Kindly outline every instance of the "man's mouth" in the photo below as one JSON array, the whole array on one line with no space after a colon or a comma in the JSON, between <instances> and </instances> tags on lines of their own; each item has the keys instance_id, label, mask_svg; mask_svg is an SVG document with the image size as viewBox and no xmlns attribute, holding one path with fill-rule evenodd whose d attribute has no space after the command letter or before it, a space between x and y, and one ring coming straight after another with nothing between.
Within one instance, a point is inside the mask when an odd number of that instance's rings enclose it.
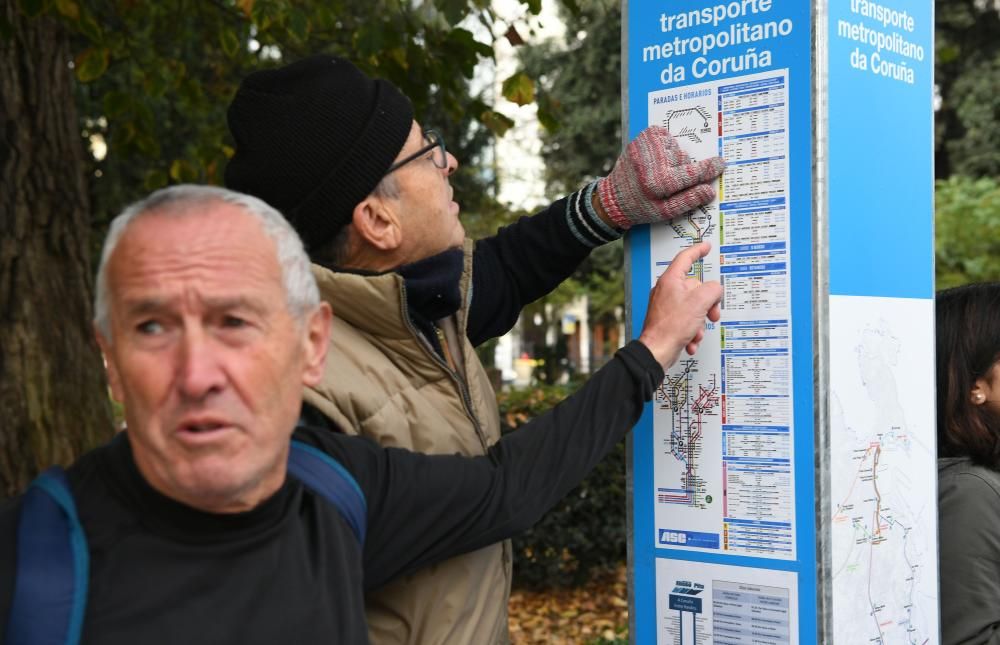
<instances>
[{"instance_id":1,"label":"man's mouth","mask_svg":"<svg viewBox=\"0 0 1000 645\"><path fill-rule=\"evenodd\" d=\"M185 432L202 433L208 432L225 427L224 424L217 422L205 422L207 423L191 424L187 424L181 427Z\"/></svg>"},{"instance_id":2,"label":"man's mouth","mask_svg":"<svg viewBox=\"0 0 1000 645\"><path fill-rule=\"evenodd\" d=\"M182 436L191 437L208 437L227 429L231 428L232 424L225 419L220 417L209 417L195 417L184 419L177 426L179 432Z\"/></svg>"}]
</instances>

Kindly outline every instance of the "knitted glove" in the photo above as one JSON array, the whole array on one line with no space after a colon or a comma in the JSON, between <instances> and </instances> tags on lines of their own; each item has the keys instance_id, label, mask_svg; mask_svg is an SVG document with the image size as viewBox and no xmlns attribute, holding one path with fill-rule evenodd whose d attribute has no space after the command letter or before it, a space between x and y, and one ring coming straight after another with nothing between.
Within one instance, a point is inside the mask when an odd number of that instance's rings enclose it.
<instances>
[{"instance_id":1,"label":"knitted glove","mask_svg":"<svg viewBox=\"0 0 1000 645\"><path fill-rule=\"evenodd\" d=\"M719 156L693 163L665 127L651 126L641 132L626 148L609 175L599 181L597 188L598 198L609 218L620 228L627 229L635 225L670 220L712 201L717 193L711 183L722 174L726 164Z\"/></svg>"}]
</instances>

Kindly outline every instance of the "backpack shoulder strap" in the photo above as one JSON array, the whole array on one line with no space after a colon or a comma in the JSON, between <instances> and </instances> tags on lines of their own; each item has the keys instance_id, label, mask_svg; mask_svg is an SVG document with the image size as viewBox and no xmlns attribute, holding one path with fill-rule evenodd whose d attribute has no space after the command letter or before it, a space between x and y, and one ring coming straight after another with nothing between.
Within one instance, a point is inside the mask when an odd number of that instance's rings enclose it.
<instances>
[{"instance_id":1,"label":"backpack shoulder strap","mask_svg":"<svg viewBox=\"0 0 1000 645\"><path fill-rule=\"evenodd\" d=\"M17 571L5 642L9 645L76 645L80 639L86 605L89 570L89 554L85 534L81 526L65 472L57 465L37 476L23 496L17 535Z\"/></svg>"},{"instance_id":2,"label":"backpack shoulder strap","mask_svg":"<svg viewBox=\"0 0 1000 645\"><path fill-rule=\"evenodd\" d=\"M366 531L367 505L363 492L353 476L337 461L329 455L314 447L297 440L292 440L288 464L289 472L296 478L335 507L348 523L358 540L363 546Z\"/></svg>"}]
</instances>

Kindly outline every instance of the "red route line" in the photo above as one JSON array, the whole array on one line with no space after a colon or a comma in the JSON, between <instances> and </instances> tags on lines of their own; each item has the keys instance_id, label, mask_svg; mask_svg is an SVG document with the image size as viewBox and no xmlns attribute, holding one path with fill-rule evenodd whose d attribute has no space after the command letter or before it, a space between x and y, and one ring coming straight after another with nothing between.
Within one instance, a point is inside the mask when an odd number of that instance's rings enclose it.
<instances>
[{"instance_id":1,"label":"red route line","mask_svg":"<svg viewBox=\"0 0 1000 645\"><path fill-rule=\"evenodd\" d=\"M881 536L881 524L880 520L881 496L877 482L877 468L881 450L880 444L876 444L872 469L872 482L876 497L876 504L874 514L874 530L873 535Z\"/></svg>"},{"instance_id":2,"label":"red route line","mask_svg":"<svg viewBox=\"0 0 1000 645\"><path fill-rule=\"evenodd\" d=\"M854 478L849 489L845 495L844 500L849 499L853 493L853 489L857 482L862 472L862 468L870 453L873 448L879 448L880 444L877 442L868 444L870 445L865 451L864 457L859 465ZM841 508L845 503L843 502L837 505ZM874 475L874 469L873 472L873 477Z\"/></svg>"},{"instance_id":3,"label":"red route line","mask_svg":"<svg viewBox=\"0 0 1000 645\"><path fill-rule=\"evenodd\" d=\"M692 410L702 406L706 403L717 390L717 385L710 389L706 389L699 385L700 394L698 398L692 406ZM698 429L689 440L689 443L692 443L702 435L702 414L697 411L695 424Z\"/></svg>"}]
</instances>

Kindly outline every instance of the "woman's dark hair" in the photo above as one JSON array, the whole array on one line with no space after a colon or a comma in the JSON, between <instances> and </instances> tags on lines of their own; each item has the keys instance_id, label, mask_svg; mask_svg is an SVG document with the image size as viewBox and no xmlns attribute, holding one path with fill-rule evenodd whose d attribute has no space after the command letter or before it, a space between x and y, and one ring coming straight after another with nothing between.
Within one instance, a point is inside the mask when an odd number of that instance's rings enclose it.
<instances>
[{"instance_id":1,"label":"woman's dark hair","mask_svg":"<svg viewBox=\"0 0 1000 645\"><path fill-rule=\"evenodd\" d=\"M971 395L976 380L988 378L991 368L1000 356L1000 283L979 283L938 291L936 299L937 414L938 455L942 457L967 456L980 465L1000 469L1000 418L985 405L973 405Z\"/></svg>"}]
</instances>

